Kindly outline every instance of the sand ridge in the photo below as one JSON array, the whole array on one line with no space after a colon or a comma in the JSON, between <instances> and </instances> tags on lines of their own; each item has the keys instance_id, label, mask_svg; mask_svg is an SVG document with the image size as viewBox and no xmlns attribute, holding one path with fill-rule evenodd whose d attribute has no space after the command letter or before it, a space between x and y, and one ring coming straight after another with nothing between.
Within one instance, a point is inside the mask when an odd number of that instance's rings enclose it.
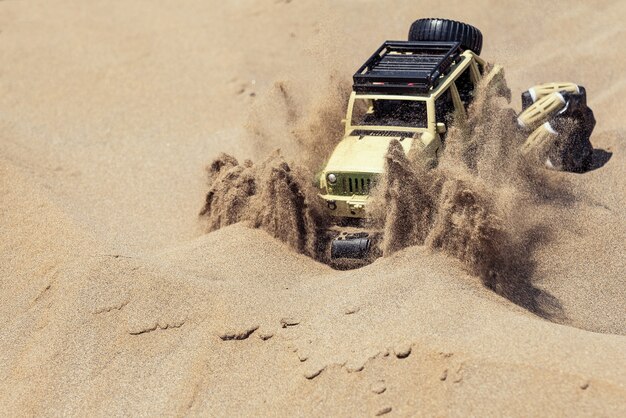
<instances>
[{"instance_id":1,"label":"sand ridge","mask_svg":"<svg viewBox=\"0 0 626 418\"><path fill-rule=\"evenodd\" d=\"M625 265L626 215L625 210L622 54L601 51L620 51L626 10L620 2L509 5L490 1L440 3L325 2L250 0L228 3L201 2L173 3L56 0L0 3L0 54L5 64L0 75L0 232L0 404L7 415L401 415L626 415ZM593 135L595 170L584 174L553 173L533 190L571 190L576 199L544 200L539 196L522 216L559 225L547 244L533 250L534 292L558 302L559 314L547 320L487 289L459 260L425 246L412 245L359 270L339 272L296 251L264 231L236 223L207 234L198 216L207 192L205 165L223 152L260 164L266 152L279 147L286 162L302 163L299 144L314 139L319 162L332 143L349 75L384 39L403 39L412 20L426 13L475 23L485 34L484 58L504 64L515 110L519 110L519 93L535 83L568 78L585 86L598 124Z\"/></svg>"}]
</instances>

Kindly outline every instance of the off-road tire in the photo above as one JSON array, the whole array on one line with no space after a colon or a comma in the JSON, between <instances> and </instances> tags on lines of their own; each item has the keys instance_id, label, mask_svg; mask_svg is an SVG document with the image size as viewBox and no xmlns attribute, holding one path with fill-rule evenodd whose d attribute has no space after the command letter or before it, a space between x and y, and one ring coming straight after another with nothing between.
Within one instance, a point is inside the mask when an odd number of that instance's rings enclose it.
<instances>
[{"instance_id":1,"label":"off-road tire","mask_svg":"<svg viewBox=\"0 0 626 418\"><path fill-rule=\"evenodd\" d=\"M471 25L452 20L436 18L426 18L416 20L410 27L408 41L442 41L446 42L455 41L460 42L463 49L470 50L479 55L482 49L482 34L479 29Z\"/></svg>"}]
</instances>

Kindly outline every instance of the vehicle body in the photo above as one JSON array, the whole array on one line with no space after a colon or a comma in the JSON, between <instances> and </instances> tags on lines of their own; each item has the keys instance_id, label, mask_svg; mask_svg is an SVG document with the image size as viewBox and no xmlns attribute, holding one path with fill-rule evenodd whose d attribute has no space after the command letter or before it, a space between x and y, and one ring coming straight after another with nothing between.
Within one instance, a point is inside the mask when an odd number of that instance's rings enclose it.
<instances>
[{"instance_id":1,"label":"vehicle body","mask_svg":"<svg viewBox=\"0 0 626 418\"><path fill-rule=\"evenodd\" d=\"M441 59L428 69L437 76L418 88L419 77L403 79L390 84L384 76L372 77L373 81L360 79L359 75L369 68L362 68L355 75L355 84L348 103L344 136L331 155L319 178L320 194L332 216L362 218L366 216L365 208L368 202L369 192L384 169L384 156L392 139L399 140L405 152L417 151L416 155L430 165L434 165L443 150L447 128L454 117L465 117L474 89L486 70L486 63L471 50L462 51L458 42L437 43L431 42L387 41L364 66L379 57L396 59L395 63L386 64L394 73L407 67L402 57L416 57L419 64L420 56L437 56Z\"/></svg>"},{"instance_id":2,"label":"vehicle body","mask_svg":"<svg viewBox=\"0 0 626 418\"><path fill-rule=\"evenodd\" d=\"M320 197L324 202L328 214L344 224L347 219L357 226L346 229L338 227L332 231L330 258L370 259L370 249L383 233L364 229L358 220L366 218L371 191L385 168L385 156L392 141L398 140L407 155L429 167L435 166L444 149L447 130L452 122L467 117L467 111L479 82L486 86L503 79L500 65L488 65L479 55L482 48L482 34L473 26L447 19L419 19L413 23L409 32L409 41L387 41L355 72L346 114L344 136L336 146L319 176ZM522 94L522 112L518 117L519 130L529 138L521 145L520 153L543 162L548 167L561 170L584 172L591 166L593 147L588 139L595 125L592 111L587 106L585 89L573 83L546 83L532 88Z\"/></svg>"}]
</instances>

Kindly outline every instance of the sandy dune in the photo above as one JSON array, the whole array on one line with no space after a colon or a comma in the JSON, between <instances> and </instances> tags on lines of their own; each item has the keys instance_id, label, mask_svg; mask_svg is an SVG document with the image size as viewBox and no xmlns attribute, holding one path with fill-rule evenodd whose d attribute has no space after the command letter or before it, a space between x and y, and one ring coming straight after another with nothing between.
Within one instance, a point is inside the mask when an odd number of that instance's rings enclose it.
<instances>
[{"instance_id":1,"label":"sandy dune","mask_svg":"<svg viewBox=\"0 0 626 418\"><path fill-rule=\"evenodd\" d=\"M626 79L623 75L626 8L621 2L504 4L492 1L442 3L353 1L327 2L244 0L235 2L57 1L0 2L0 194L0 408L6 416L43 415L376 415L626 415L626 171L623 116ZM457 260L420 246L408 248L359 270L339 272L294 251L265 232L236 224L205 235L198 216L207 188L204 166L221 152L258 160L278 146L289 160L303 160L293 138L333 127L343 87L356 67L385 39L404 39L411 21L423 16L443 16L473 23L485 34L484 59L504 64L515 108L520 109L519 93L537 82L570 79L585 86L598 123L592 138L597 168L583 175L553 172L553 180L573 192L574 199L540 206L528 214L561 226L532 255L533 287L520 289L542 304L541 310L514 303L490 291ZM282 98L280 85L290 93Z\"/></svg>"}]
</instances>

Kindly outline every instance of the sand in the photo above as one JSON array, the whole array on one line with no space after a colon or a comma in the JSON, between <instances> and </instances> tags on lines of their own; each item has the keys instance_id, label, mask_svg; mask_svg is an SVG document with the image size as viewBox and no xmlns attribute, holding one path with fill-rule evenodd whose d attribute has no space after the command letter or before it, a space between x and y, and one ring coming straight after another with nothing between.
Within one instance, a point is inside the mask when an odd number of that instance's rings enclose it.
<instances>
[{"instance_id":1,"label":"sand","mask_svg":"<svg viewBox=\"0 0 626 418\"><path fill-rule=\"evenodd\" d=\"M62 1L0 2L0 195L0 407L4 415L378 415L595 415L626 415L626 210L624 123L624 6L621 2L504 4L496 1L431 3L400 0L392 5L368 1L320 2L259 0L232 2ZM209 190L205 166L223 152L260 164L277 147L289 163L316 165L334 142L349 76L384 39L404 39L413 18L442 15L479 26L485 36L483 58L504 65L514 108L520 110L519 94L535 83L569 79L585 86L598 124L592 136L596 169L584 174L550 173L543 185L547 194L526 208L525 217L551 226L521 264L533 280L505 295L496 293L459 257L428 245L411 245L358 270L338 271L299 252L266 231L238 223L206 233L206 223L198 216Z\"/></svg>"}]
</instances>

